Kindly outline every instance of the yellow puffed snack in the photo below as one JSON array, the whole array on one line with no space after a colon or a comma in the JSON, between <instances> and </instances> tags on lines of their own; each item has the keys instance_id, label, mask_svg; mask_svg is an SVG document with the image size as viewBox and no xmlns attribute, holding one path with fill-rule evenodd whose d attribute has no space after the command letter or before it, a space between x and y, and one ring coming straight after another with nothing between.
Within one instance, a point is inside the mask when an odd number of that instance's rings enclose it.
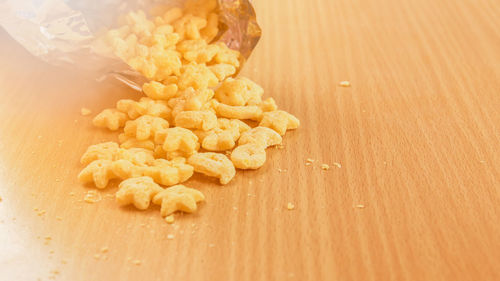
<instances>
[{"instance_id":1,"label":"yellow puffed snack","mask_svg":"<svg viewBox=\"0 0 500 281\"><path fill-rule=\"evenodd\" d=\"M267 112L263 114L263 117L259 125L260 126L266 127L270 128L274 130L282 136L286 133L287 130L295 129L299 127L300 121L294 116L287 112L280 110L276 110L278 111Z\"/></svg>"},{"instance_id":2,"label":"yellow puffed snack","mask_svg":"<svg viewBox=\"0 0 500 281\"><path fill-rule=\"evenodd\" d=\"M132 100L126 99L119 100L117 103L117 109L122 112L127 113L131 119L135 119L143 115L149 115L153 116L160 117L166 120L170 120L171 115L170 114L171 110L168 106L166 101L158 100L154 100L149 98L143 97L137 102Z\"/></svg>"},{"instance_id":3,"label":"yellow puffed snack","mask_svg":"<svg viewBox=\"0 0 500 281\"><path fill-rule=\"evenodd\" d=\"M197 129L207 131L212 129L217 126L217 116L213 112L209 111L183 111L176 115L175 120L175 125L181 127L189 129Z\"/></svg>"},{"instance_id":4,"label":"yellow puffed snack","mask_svg":"<svg viewBox=\"0 0 500 281\"><path fill-rule=\"evenodd\" d=\"M266 160L266 156L265 147L259 144L251 143L241 145L237 147L232 151L231 156L231 160L236 168L243 169L257 169L263 166Z\"/></svg>"},{"instance_id":5,"label":"yellow puffed snack","mask_svg":"<svg viewBox=\"0 0 500 281\"><path fill-rule=\"evenodd\" d=\"M188 164L194 167L194 171L204 174L208 176L213 177L219 178L220 184L225 184L229 183L236 173L235 168L232 162L223 154L217 153L207 152L205 153L197 153L191 156L188 160Z\"/></svg>"},{"instance_id":6,"label":"yellow puffed snack","mask_svg":"<svg viewBox=\"0 0 500 281\"><path fill-rule=\"evenodd\" d=\"M184 90L190 87L194 88L195 90L206 89L210 87L215 87L219 82L215 74L211 72L209 68L204 64L196 64L192 63L183 66L181 70L181 74L179 77L178 85L179 89Z\"/></svg>"},{"instance_id":7,"label":"yellow puffed snack","mask_svg":"<svg viewBox=\"0 0 500 281\"><path fill-rule=\"evenodd\" d=\"M167 100L176 96L178 89L177 85L175 84L171 84L165 85L161 83L154 81L150 81L152 82L146 83L143 86L143 91L145 95L152 99L157 100Z\"/></svg>"},{"instance_id":8,"label":"yellow puffed snack","mask_svg":"<svg viewBox=\"0 0 500 281\"><path fill-rule=\"evenodd\" d=\"M233 106L257 105L263 101L261 99L264 91L261 87L252 81L246 78L239 78L235 79L229 78L222 82L219 88L215 92L215 98L222 103Z\"/></svg>"},{"instance_id":9,"label":"yellow puffed snack","mask_svg":"<svg viewBox=\"0 0 500 281\"><path fill-rule=\"evenodd\" d=\"M116 176L123 179L146 176L151 177L156 183L168 186L174 185L185 181L191 177L193 173L193 167L182 162L181 158L170 161L163 159L157 159L152 162L150 166L138 166L127 160L119 160L112 163L112 169Z\"/></svg>"},{"instance_id":10,"label":"yellow puffed snack","mask_svg":"<svg viewBox=\"0 0 500 281\"><path fill-rule=\"evenodd\" d=\"M274 99L270 97L262 101L259 105L259 106L262 110L264 112L276 111L278 108Z\"/></svg>"},{"instance_id":11,"label":"yellow puffed snack","mask_svg":"<svg viewBox=\"0 0 500 281\"><path fill-rule=\"evenodd\" d=\"M197 39L195 40L186 40L182 42L177 45L177 50L183 54L184 59L190 62L194 62L199 64L204 63L208 63L214 58L217 53L219 49L216 45L208 45L206 41L202 39Z\"/></svg>"},{"instance_id":12,"label":"yellow puffed snack","mask_svg":"<svg viewBox=\"0 0 500 281\"><path fill-rule=\"evenodd\" d=\"M156 144L162 144L163 148L166 152L177 151L191 153L198 150L199 146L198 139L196 135L191 131L187 129L179 127L173 127L175 128L170 128L157 132L155 139Z\"/></svg>"},{"instance_id":13,"label":"yellow puffed snack","mask_svg":"<svg viewBox=\"0 0 500 281\"><path fill-rule=\"evenodd\" d=\"M127 135L123 133L118 136L121 149L122 148L127 149L136 148L140 148L152 151L155 147L155 143L151 140L137 140L135 137Z\"/></svg>"},{"instance_id":14,"label":"yellow puffed snack","mask_svg":"<svg viewBox=\"0 0 500 281\"><path fill-rule=\"evenodd\" d=\"M237 69L233 65L227 64L217 64L209 66L209 69L215 74L219 81L222 81L228 77L229 77L234 74L235 74Z\"/></svg>"},{"instance_id":15,"label":"yellow puffed snack","mask_svg":"<svg viewBox=\"0 0 500 281\"><path fill-rule=\"evenodd\" d=\"M128 119L128 118L126 114L115 109L105 109L100 113L96 116L95 116L93 120L93 124L97 127L106 128L113 131L117 130L125 125L125 123Z\"/></svg>"},{"instance_id":16,"label":"yellow puffed snack","mask_svg":"<svg viewBox=\"0 0 500 281\"><path fill-rule=\"evenodd\" d=\"M252 129L243 133L239 138L238 143L241 146L250 143L257 144L266 148L270 146L281 144L282 138L278 133L273 130L266 127L259 127L252 128Z\"/></svg>"},{"instance_id":17,"label":"yellow puffed snack","mask_svg":"<svg viewBox=\"0 0 500 281\"><path fill-rule=\"evenodd\" d=\"M131 31L139 36L145 36L143 37L151 36L152 32L155 28L155 24L147 19L146 15L143 10L139 10L136 12L129 12L125 18L127 24L131 27Z\"/></svg>"},{"instance_id":18,"label":"yellow puffed snack","mask_svg":"<svg viewBox=\"0 0 500 281\"><path fill-rule=\"evenodd\" d=\"M116 156L113 160L127 160L131 162L136 165L143 166L145 166L151 164L154 160L155 159L152 151L147 149L141 148L130 148L128 149L120 148Z\"/></svg>"},{"instance_id":19,"label":"yellow puffed snack","mask_svg":"<svg viewBox=\"0 0 500 281\"><path fill-rule=\"evenodd\" d=\"M119 148L117 143L111 142L107 142L90 146L85 153L81 156L81 164L87 165L96 160L111 160L113 161L121 159L129 160L137 165L144 165L154 159L151 151L143 149L137 148L127 149Z\"/></svg>"},{"instance_id":20,"label":"yellow puffed snack","mask_svg":"<svg viewBox=\"0 0 500 281\"><path fill-rule=\"evenodd\" d=\"M80 160L81 164L87 165L96 160L114 160L117 154L119 149L119 145L114 142L106 142L89 146L86 151L82 156Z\"/></svg>"},{"instance_id":21,"label":"yellow puffed snack","mask_svg":"<svg viewBox=\"0 0 500 281\"><path fill-rule=\"evenodd\" d=\"M185 164L185 158L175 158L170 161L163 159L157 159L154 161L152 166L144 169L145 170L144 174L153 178L156 182L166 186L169 186L183 182L189 179L193 174L194 170L192 166Z\"/></svg>"},{"instance_id":22,"label":"yellow puffed snack","mask_svg":"<svg viewBox=\"0 0 500 281\"><path fill-rule=\"evenodd\" d=\"M115 195L117 203L122 206L133 204L136 208L140 210L144 210L148 208L153 197L158 193L164 190L149 177L139 177L137 178L133 178L127 179L121 182L118 190Z\"/></svg>"},{"instance_id":23,"label":"yellow puffed snack","mask_svg":"<svg viewBox=\"0 0 500 281\"><path fill-rule=\"evenodd\" d=\"M134 120L128 121L125 126L124 131L125 135L133 137L140 141L151 139L153 139L157 132L169 128L169 124L166 120L159 117L150 116L148 115L144 115Z\"/></svg>"},{"instance_id":24,"label":"yellow puffed snack","mask_svg":"<svg viewBox=\"0 0 500 281\"><path fill-rule=\"evenodd\" d=\"M212 98L214 94L214 91L210 89L195 90L190 87L183 91L175 98L170 99L168 102L169 107L172 108L171 114L174 119L177 115L177 114L183 111L197 111L203 109L204 107Z\"/></svg>"},{"instance_id":25,"label":"yellow puffed snack","mask_svg":"<svg viewBox=\"0 0 500 281\"><path fill-rule=\"evenodd\" d=\"M198 131L194 131L197 135L202 143L202 147L207 150L212 151L224 151L232 149L236 144L236 142L242 133L250 130L250 126L243 122L235 119L232 120L221 118L218 121L218 127L210 131L205 134L202 134Z\"/></svg>"},{"instance_id":26,"label":"yellow puffed snack","mask_svg":"<svg viewBox=\"0 0 500 281\"><path fill-rule=\"evenodd\" d=\"M217 54L214 58L215 63L220 64L220 63L233 65L234 67L239 68L240 64L239 59L240 61L240 54L238 51L230 49L225 43L221 42L214 43L219 47Z\"/></svg>"},{"instance_id":27,"label":"yellow puffed snack","mask_svg":"<svg viewBox=\"0 0 500 281\"><path fill-rule=\"evenodd\" d=\"M181 39L197 39L201 38L200 31L201 29L205 28L207 24L207 20L203 18L195 16L191 14L185 14L179 19L174 22L173 25L176 33L180 34Z\"/></svg>"},{"instance_id":28,"label":"yellow puffed snack","mask_svg":"<svg viewBox=\"0 0 500 281\"><path fill-rule=\"evenodd\" d=\"M208 43L212 42L217 35L219 31L218 25L219 23L219 16L215 13L210 13L207 18L207 24L205 28L200 31L201 34L203 39Z\"/></svg>"},{"instance_id":29,"label":"yellow puffed snack","mask_svg":"<svg viewBox=\"0 0 500 281\"><path fill-rule=\"evenodd\" d=\"M113 160L96 160L92 162L80 172L78 176L78 180L83 183L89 183L94 182L95 186L100 189L105 188L108 184L110 180L117 178L117 177L113 170Z\"/></svg>"},{"instance_id":30,"label":"yellow puffed snack","mask_svg":"<svg viewBox=\"0 0 500 281\"><path fill-rule=\"evenodd\" d=\"M155 48L154 45L150 50L152 58L157 68L157 70L154 77L148 77L149 79L153 78L158 81L161 81L174 74L179 75L182 65L181 59L181 55L177 51L171 50L166 50L162 47Z\"/></svg>"},{"instance_id":31,"label":"yellow puffed snack","mask_svg":"<svg viewBox=\"0 0 500 281\"><path fill-rule=\"evenodd\" d=\"M263 114L262 109L258 106L254 105L244 106L233 106L221 103L216 103L215 109L217 113L217 116L232 119L238 119L243 120L247 119L252 120L257 120L261 119Z\"/></svg>"},{"instance_id":32,"label":"yellow puffed snack","mask_svg":"<svg viewBox=\"0 0 500 281\"><path fill-rule=\"evenodd\" d=\"M160 212L163 217L167 216L177 211L181 211L191 213L197 210L197 203L205 200L204 195L199 191L195 189L189 188L182 185L177 185L165 189L154 196L153 201L154 204L161 205L161 209Z\"/></svg>"},{"instance_id":33,"label":"yellow puffed snack","mask_svg":"<svg viewBox=\"0 0 500 281\"><path fill-rule=\"evenodd\" d=\"M163 14L163 19L164 23L169 24L177 20L182 17L183 13L181 8L175 7L166 11L164 15Z\"/></svg>"}]
</instances>

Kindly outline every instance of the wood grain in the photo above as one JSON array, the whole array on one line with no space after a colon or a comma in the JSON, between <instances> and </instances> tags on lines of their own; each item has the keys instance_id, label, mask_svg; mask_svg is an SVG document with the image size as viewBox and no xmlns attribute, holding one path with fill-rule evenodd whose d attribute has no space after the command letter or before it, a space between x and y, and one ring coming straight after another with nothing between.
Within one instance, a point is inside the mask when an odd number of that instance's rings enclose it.
<instances>
[{"instance_id":1,"label":"wood grain","mask_svg":"<svg viewBox=\"0 0 500 281\"><path fill-rule=\"evenodd\" d=\"M143 212L120 208L109 197L94 205L80 202L88 188L77 183L78 159L88 145L117 137L90 126L90 118L79 115L80 107L85 106L96 112L123 98L138 95L115 81L95 82L94 77L49 66L32 57L3 32L0 38L0 197L0 280L46 280L51 276L61 280L500 280L500 163L499 144L500 102L500 5L494 0L338 0L334 1L262 0L254 2L264 35L242 74L260 83L282 108L294 113L302 120L302 128L285 136L286 149L270 151L267 165L255 172L240 172L230 185L222 187L199 175L189 182L207 194L207 201L196 215L177 216L175 227L162 222L157 209ZM336 85L343 80L351 81L353 87L341 88ZM329 171L320 170L321 162L333 165ZM287 202L293 202L297 208L292 211L286 209ZM313 165L305 166L306 157L316 159ZM104 245L110 249L105 255L99 251ZM117 187L112 187L103 194L113 194ZM40 217L34 207L47 212ZM174 240L167 240L167 234L175 234ZM133 265L135 258L143 264Z\"/></svg>"}]
</instances>

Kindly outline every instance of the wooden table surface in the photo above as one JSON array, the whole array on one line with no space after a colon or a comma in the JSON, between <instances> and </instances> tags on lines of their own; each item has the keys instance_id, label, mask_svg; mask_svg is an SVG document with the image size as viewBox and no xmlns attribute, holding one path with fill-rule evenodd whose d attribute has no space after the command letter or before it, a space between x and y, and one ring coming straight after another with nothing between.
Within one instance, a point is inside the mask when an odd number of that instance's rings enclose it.
<instances>
[{"instance_id":1,"label":"wooden table surface","mask_svg":"<svg viewBox=\"0 0 500 281\"><path fill-rule=\"evenodd\" d=\"M254 1L264 35L242 73L260 83L281 107L296 114L302 120L302 128L285 136L285 149L270 151L267 164L259 171L239 172L231 184L222 187L200 175L188 182L206 193L207 201L195 215L177 216L175 225L169 225L162 220L157 209L143 212L117 207L113 199L105 196L101 202L90 204L81 201L88 188L79 184L75 178L80 169L79 158L89 144L116 139L116 135L91 127L90 118L79 115L80 108L85 105L95 112L113 105L118 98L138 96L135 92L113 80L98 83L91 76L52 67L34 58L2 32L0 48L0 229L0 280L246 280L500 280L500 156L499 152L500 98L500 4L493 0L313 0ZM351 81L353 87L341 88L336 85L343 80ZM328 172L320 169L322 162L333 166ZM296 205L295 211L286 210L288 201ZM317 160L310 166L305 165L307 157ZM117 185L102 192L113 195Z\"/></svg>"}]
</instances>

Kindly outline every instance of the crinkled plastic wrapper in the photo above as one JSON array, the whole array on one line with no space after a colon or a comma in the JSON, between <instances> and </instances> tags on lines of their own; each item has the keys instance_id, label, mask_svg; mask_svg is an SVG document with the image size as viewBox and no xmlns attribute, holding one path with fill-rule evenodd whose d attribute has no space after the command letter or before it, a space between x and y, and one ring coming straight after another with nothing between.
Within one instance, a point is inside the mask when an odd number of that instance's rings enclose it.
<instances>
[{"instance_id":1,"label":"crinkled plastic wrapper","mask_svg":"<svg viewBox=\"0 0 500 281\"><path fill-rule=\"evenodd\" d=\"M101 33L110 28L114 28L119 18L128 12L140 9L147 12L159 6L183 7L184 0L31 0L0 0L0 25L16 40L35 56L51 64L66 67L93 71L102 78L111 75L132 87L138 89L144 78L116 56L101 52L95 46L96 40ZM219 18L219 33L216 40L224 42L232 49L240 51L244 58L248 58L261 36L261 30L256 20L255 12L249 0L218 0Z\"/></svg>"}]
</instances>

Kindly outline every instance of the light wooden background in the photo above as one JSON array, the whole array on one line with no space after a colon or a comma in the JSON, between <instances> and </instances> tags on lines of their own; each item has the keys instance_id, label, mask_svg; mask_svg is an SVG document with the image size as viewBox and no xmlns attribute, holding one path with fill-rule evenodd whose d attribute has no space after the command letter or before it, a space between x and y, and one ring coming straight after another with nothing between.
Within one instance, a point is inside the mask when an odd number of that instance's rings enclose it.
<instances>
[{"instance_id":1,"label":"light wooden background","mask_svg":"<svg viewBox=\"0 0 500 281\"><path fill-rule=\"evenodd\" d=\"M270 151L267 166L255 172L240 172L230 185L222 187L203 177L197 177L189 183L202 190L208 198L196 215L178 216L174 226L162 222L157 209L144 212L118 208L111 197L94 204L80 202L87 188L77 183L76 176L80 168L78 159L88 145L116 137L90 126L91 117L82 117L78 112L83 105L96 112L112 105L119 98L136 96L134 92L116 82L96 83L92 77L51 67L33 58L2 32L0 50L0 201L0 280L92 280L500 280L500 156L499 151L500 97L500 3L494 0L269 0L254 3L264 32L263 38L245 68L244 74L262 84L268 95L273 95L282 107L294 113L302 120L302 127L285 138L286 149ZM337 82L351 80L352 88L339 88ZM333 165L329 172L319 169L321 162ZM109 252L96 259L102 247L109 247ZM318 160L311 166L305 166L306 157ZM286 209L287 202L293 202L297 208L292 211ZM103 193L111 195L115 190L114 186ZM176 235L172 241L167 239L168 234Z\"/></svg>"}]
</instances>

